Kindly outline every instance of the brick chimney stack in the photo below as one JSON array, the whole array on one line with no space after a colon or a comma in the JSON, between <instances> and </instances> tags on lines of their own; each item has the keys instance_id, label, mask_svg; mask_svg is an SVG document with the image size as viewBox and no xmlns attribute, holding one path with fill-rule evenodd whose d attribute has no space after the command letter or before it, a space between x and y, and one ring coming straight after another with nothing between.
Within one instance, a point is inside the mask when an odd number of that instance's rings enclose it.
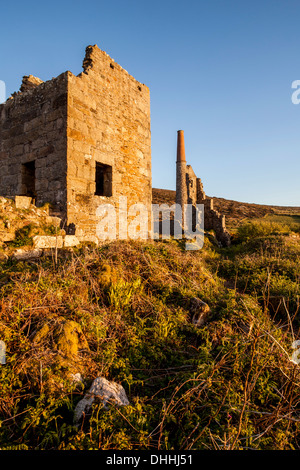
<instances>
[{"instance_id":1,"label":"brick chimney stack","mask_svg":"<svg viewBox=\"0 0 300 470\"><path fill-rule=\"evenodd\" d=\"M180 129L177 133L177 150L176 173L176 203L181 205L183 211L184 209L184 204L187 204L187 196L186 173L186 159L185 154L184 135L184 131Z\"/></svg>"}]
</instances>

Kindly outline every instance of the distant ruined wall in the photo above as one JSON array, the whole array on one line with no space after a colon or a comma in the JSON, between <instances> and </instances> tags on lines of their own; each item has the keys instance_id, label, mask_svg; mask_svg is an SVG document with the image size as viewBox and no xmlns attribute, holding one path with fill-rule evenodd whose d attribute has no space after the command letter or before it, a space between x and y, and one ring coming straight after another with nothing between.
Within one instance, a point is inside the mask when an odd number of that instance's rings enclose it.
<instances>
[{"instance_id":1,"label":"distant ruined wall","mask_svg":"<svg viewBox=\"0 0 300 470\"><path fill-rule=\"evenodd\" d=\"M197 178L191 166L192 165L187 165L186 170L186 177L187 197L187 203L195 205L197 202Z\"/></svg>"},{"instance_id":2,"label":"distant ruined wall","mask_svg":"<svg viewBox=\"0 0 300 470\"><path fill-rule=\"evenodd\" d=\"M37 205L40 206L47 202L51 203L57 211L66 214L66 162L65 157L67 146L66 130L67 114L67 74L65 73L52 80L44 83L32 76L24 77L21 88L22 92L15 93L13 97L0 106L0 195L5 196L25 195L31 190L27 186L33 185L30 180L31 174L35 176L35 187L31 189Z\"/></svg>"},{"instance_id":3,"label":"distant ruined wall","mask_svg":"<svg viewBox=\"0 0 300 470\"><path fill-rule=\"evenodd\" d=\"M202 180L198 177L196 182L197 188L196 195L197 193L197 204L204 204L204 227L206 231L214 230L216 235L217 240L224 246L230 245L230 235L226 228L225 216L220 213L213 208L213 198L207 198L203 188Z\"/></svg>"},{"instance_id":4,"label":"distant ruined wall","mask_svg":"<svg viewBox=\"0 0 300 470\"><path fill-rule=\"evenodd\" d=\"M206 231L213 230L215 231L216 237L222 246L226 246L230 245L230 235L226 228L225 217L217 211L213 209L213 199L206 197L201 179L196 176L191 165L186 165L184 145L184 134L181 129L178 133L177 141L176 188L176 203L181 205L183 209L183 204L191 204L195 207L198 204L204 204L204 228Z\"/></svg>"}]
</instances>

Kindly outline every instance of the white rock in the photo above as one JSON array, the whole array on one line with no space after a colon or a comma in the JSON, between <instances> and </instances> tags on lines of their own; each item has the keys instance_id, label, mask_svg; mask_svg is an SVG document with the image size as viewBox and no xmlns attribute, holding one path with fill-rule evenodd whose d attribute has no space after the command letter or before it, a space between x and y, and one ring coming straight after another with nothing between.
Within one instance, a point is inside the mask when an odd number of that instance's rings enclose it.
<instances>
[{"instance_id":1,"label":"white rock","mask_svg":"<svg viewBox=\"0 0 300 470\"><path fill-rule=\"evenodd\" d=\"M70 374L70 376L72 383L83 383L83 379L80 373L79 372L74 374L72 374L74 373Z\"/></svg>"},{"instance_id":2,"label":"white rock","mask_svg":"<svg viewBox=\"0 0 300 470\"><path fill-rule=\"evenodd\" d=\"M32 199L31 197L23 196L15 196L15 201L16 209L29 209L32 201Z\"/></svg>"},{"instance_id":3,"label":"white rock","mask_svg":"<svg viewBox=\"0 0 300 470\"><path fill-rule=\"evenodd\" d=\"M74 411L74 423L78 424L81 418L84 414L88 412L96 398L100 400L103 404L107 410L109 403L113 403L120 406L124 406L129 405L129 401L127 397L126 393L123 387L115 382L111 382L106 379L102 377L97 377L93 382L90 388L82 400L79 401Z\"/></svg>"},{"instance_id":4,"label":"white rock","mask_svg":"<svg viewBox=\"0 0 300 470\"><path fill-rule=\"evenodd\" d=\"M45 236L37 235L33 237L33 240L35 248L42 248L40 249L49 248L62 248L63 246L63 237L61 236Z\"/></svg>"},{"instance_id":5,"label":"white rock","mask_svg":"<svg viewBox=\"0 0 300 470\"><path fill-rule=\"evenodd\" d=\"M13 254L13 258L17 259L18 260L25 260L39 258L42 254L42 250L40 249L29 250L17 249Z\"/></svg>"},{"instance_id":6,"label":"white rock","mask_svg":"<svg viewBox=\"0 0 300 470\"><path fill-rule=\"evenodd\" d=\"M64 238L64 247L71 247L76 246L80 244L80 242L76 236L74 235L66 235Z\"/></svg>"}]
</instances>

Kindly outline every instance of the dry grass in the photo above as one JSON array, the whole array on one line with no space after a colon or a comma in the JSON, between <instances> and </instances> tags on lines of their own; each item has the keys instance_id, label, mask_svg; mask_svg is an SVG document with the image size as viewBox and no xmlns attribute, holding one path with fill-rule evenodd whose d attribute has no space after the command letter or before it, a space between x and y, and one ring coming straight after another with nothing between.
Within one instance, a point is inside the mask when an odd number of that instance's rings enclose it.
<instances>
[{"instance_id":1,"label":"dry grass","mask_svg":"<svg viewBox=\"0 0 300 470\"><path fill-rule=\"evenodd\" d=\"M299 449L299 367L290 360L292 340L297 339L298 271L299 244L293 238L269 234L264 237L239 244L228 249L219 249L206 240L203 249L198 252L187 252L180 241L142 243L136 242L116 242L100 248L85 248L61 254L56 266L51 258L45 258L33 263L20 263L10 260L0 264L0 335L7 345L7 364L0 367L1 394L0 399L0 448L57 449L164 449ZM104 411L101 404L96 404L79 430L72 425L73 411L83 392L98 375L122 383L130 399L130 406ZM210 304L211 314L208 321L200 330L190 323L189 304L195 296ZM271 315L272 298L276 293L286 301L280 317ZM83 377L83 384L73 384L71 375L80 372Z\"/></svg>"}]
</instances>

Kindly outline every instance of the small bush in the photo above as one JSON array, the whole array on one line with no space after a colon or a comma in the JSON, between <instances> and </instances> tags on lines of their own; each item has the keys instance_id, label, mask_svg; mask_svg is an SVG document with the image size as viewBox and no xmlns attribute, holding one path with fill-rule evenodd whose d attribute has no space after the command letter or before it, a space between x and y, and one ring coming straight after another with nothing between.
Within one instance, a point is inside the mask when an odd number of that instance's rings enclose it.
<instances>
[{"instance_id":1,"label":"small bush","mask_svg":"<svg viewBox=\"0 0 300 470\"><path fill-rule=\"evenodd\" d=\"M29 224L19 229L15 232L15 238L11 244L12 246L17 247L26 246L30 246L33 244L32 233L34 228L33 224Z\"/></svg>"}]
</instances>

